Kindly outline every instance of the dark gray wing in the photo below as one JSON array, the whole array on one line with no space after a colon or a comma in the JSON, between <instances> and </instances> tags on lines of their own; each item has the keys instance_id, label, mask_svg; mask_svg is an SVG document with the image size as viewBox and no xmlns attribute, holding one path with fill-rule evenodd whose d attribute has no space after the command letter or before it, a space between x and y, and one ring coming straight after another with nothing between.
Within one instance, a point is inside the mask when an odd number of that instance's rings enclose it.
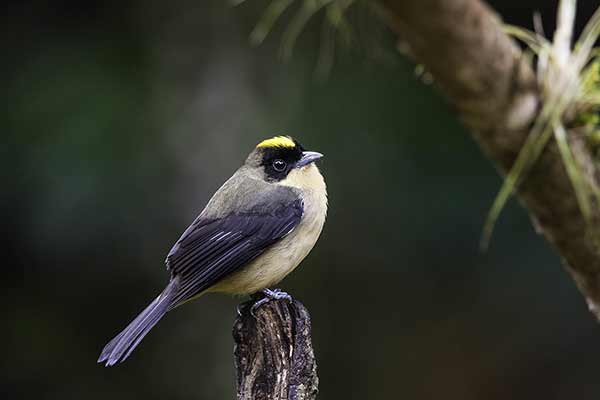
<instances>
[{"instance_id":1,"label":"dark gray wing","mask_svg":"<svg viewBox=\"0 0 600 400\"><path fill-rule=\"evenodd\" d=\"M254 199L252 207L245 211L228 215L217 219L199 217L184 233L168 254L166 263L173 276L179 276L179 287L171 302L171 309L207 289L234 271L250 262L273 244L291 232L300 222L303 212L303 205L301 199L287 188L283 188L285 193L274 191L269 195Z\"/></svg>"}]
</instances>

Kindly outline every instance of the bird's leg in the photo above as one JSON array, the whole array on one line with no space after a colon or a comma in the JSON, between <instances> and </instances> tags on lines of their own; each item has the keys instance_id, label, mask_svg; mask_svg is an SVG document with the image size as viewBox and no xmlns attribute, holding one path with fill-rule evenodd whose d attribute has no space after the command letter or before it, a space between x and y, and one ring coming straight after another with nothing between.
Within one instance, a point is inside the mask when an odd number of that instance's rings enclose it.
<instances>
[{"instance_id":1,"label":"bird's leg","mask_svg":"<svg viewBox=\"0 0 600 400\"><path fill-rule=\"evenodd\" d=\"M262 291L265 296L271 299L279 300L283 299L287 300L291 302L293 300L290 294L287 293L280 289L276 288L272 290L267 288L266 288L262 290Z\"/></svg>"},{"instance_id":2,"label":"bird's leg","mask_svg":"<svg viewBox=\"0 0 600 400\"><path fill-rule=\"evenodd\" d=\"M273 300L279 300L284 299L290 302L292 301L292 297L288 293L283 291L280 289L275 289L271 290L271 289L266 288L261 290L264 296L263 298L255 302L252 306L250 311L253 316L256 317L255 312L259 307Z\"/></svg>"}]
</instances>

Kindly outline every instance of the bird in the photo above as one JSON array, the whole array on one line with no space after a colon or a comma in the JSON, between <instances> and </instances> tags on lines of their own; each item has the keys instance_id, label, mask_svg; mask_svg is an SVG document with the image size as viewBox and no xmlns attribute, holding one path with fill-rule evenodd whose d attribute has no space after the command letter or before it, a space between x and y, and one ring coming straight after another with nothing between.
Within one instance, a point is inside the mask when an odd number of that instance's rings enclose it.
<instances>
[{"instance_id":1,"label":"bird","mask_svg":"<svg viewBox=\"0 0 600 400\"><path fill-rule=\"evenodd\" d=\"M315 162L324 156L320 153L306 150L294 137L279 135L262 141L256 145L240 168L216 191L203 210L181 236L168 253L165 262L170 278L166 287L129 325L103 348L98 361L109 367L125 361L142 340L164 315L181 305L208 293L223 293L235 295L264 294L263 298L254 303L251 310L273 299L292 299L289 294L279 289L270 289L296 268L314 247L323 229L328 209L328 200L325 180Z\"/></svg>"}]
</instances>

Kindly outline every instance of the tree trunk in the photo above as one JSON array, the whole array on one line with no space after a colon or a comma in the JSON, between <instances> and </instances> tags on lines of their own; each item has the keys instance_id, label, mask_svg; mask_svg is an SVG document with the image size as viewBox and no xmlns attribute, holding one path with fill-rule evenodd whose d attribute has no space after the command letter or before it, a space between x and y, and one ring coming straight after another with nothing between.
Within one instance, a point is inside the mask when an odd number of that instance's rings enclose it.
<instances>
[{"instance_id":1,"label":"tree trunk","mask_svg":"<svg viewBox=\"0 0 600 400\"><path fill-rule=\"evenodd\" d=\"M309 313L299 301L273 300L259 307L253 316L249 307L256 300L252 300L241 307L241 314L236 320L233 328L235 365L237 374L237 400L311 400L316 399L318 388L316 365L311 339L311 325Z\"/></svg>"},{"instance_id":2,"label":"tree trunk","mask_svg":"<svg viewBox=\"0 0 600 400\"><path fill-rule=\"evenodd\" d=\"M383 0L383 15L389 25L398 35L399 47L424 66L433 76L437 86L441 89L483 151L503 174L510 170L526 139L543 101L538 91L536 79L533 70L517 45L504 31L500 17L480 0ZM528 210L537 232L543 235L562 257L566 268L585 297L591 312L600 320L600 249L596 234L590 234L590 227L597 227L600 221L600 208L593 196L589 199L593 206L590 221L586 221L580 211L576 196L555 142L551 141L533 168L518 189L518 198ZM600 171L579 133L572 128L567 134L571 149L588 185L593 188L600 189Z\"/></svg>"}]
</instances>

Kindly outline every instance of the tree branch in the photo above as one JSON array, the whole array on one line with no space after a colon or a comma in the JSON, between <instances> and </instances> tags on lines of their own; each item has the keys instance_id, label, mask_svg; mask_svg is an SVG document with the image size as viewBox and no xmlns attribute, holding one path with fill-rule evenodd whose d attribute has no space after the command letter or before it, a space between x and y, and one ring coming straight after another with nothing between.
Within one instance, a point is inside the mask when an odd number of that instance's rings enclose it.
<instances>
[{"instance_id":1,"label":"tree branch","mask_svg":"<svg viewBox=\"0 0 600 400\"><path fill-rule=\"evenodd\" d=\"M382 0L385 18L399 38L404 48L433 75L436 83L456 109L462 120L482 149L504 175L511 168L527 136L541 104L534 73L517 45L505 34L499 17L486 5L478 0ZM519 188L518 196L529 212L535 227L557 250L580 290L586 298L590 310L600 320L600 256L596 238L589 234L590 230L580 211L576 197L556 145L551 142ZM571 148L588 184L598 188L599 172L580 134L572 129L568 134ZM599 206L592 209L591 225L600 222ZM592 198L591 204L598 205Z\"/></svg>"},{"instance_id":2,"label":"tree branch","mask_svg":"<svg viewBox=\"0 0 600 400\"><path fill-rule=\"evenodd\" d=\"M236 319L233 329L235 345L234 353L237 376L237 400L315 400L318 390L318 380L314 355L311 340L311 325L309 313L299 301L273 300L257 308L253 317L248 306L244 307L241 315Z\"/></svg>"}]
</instances>

